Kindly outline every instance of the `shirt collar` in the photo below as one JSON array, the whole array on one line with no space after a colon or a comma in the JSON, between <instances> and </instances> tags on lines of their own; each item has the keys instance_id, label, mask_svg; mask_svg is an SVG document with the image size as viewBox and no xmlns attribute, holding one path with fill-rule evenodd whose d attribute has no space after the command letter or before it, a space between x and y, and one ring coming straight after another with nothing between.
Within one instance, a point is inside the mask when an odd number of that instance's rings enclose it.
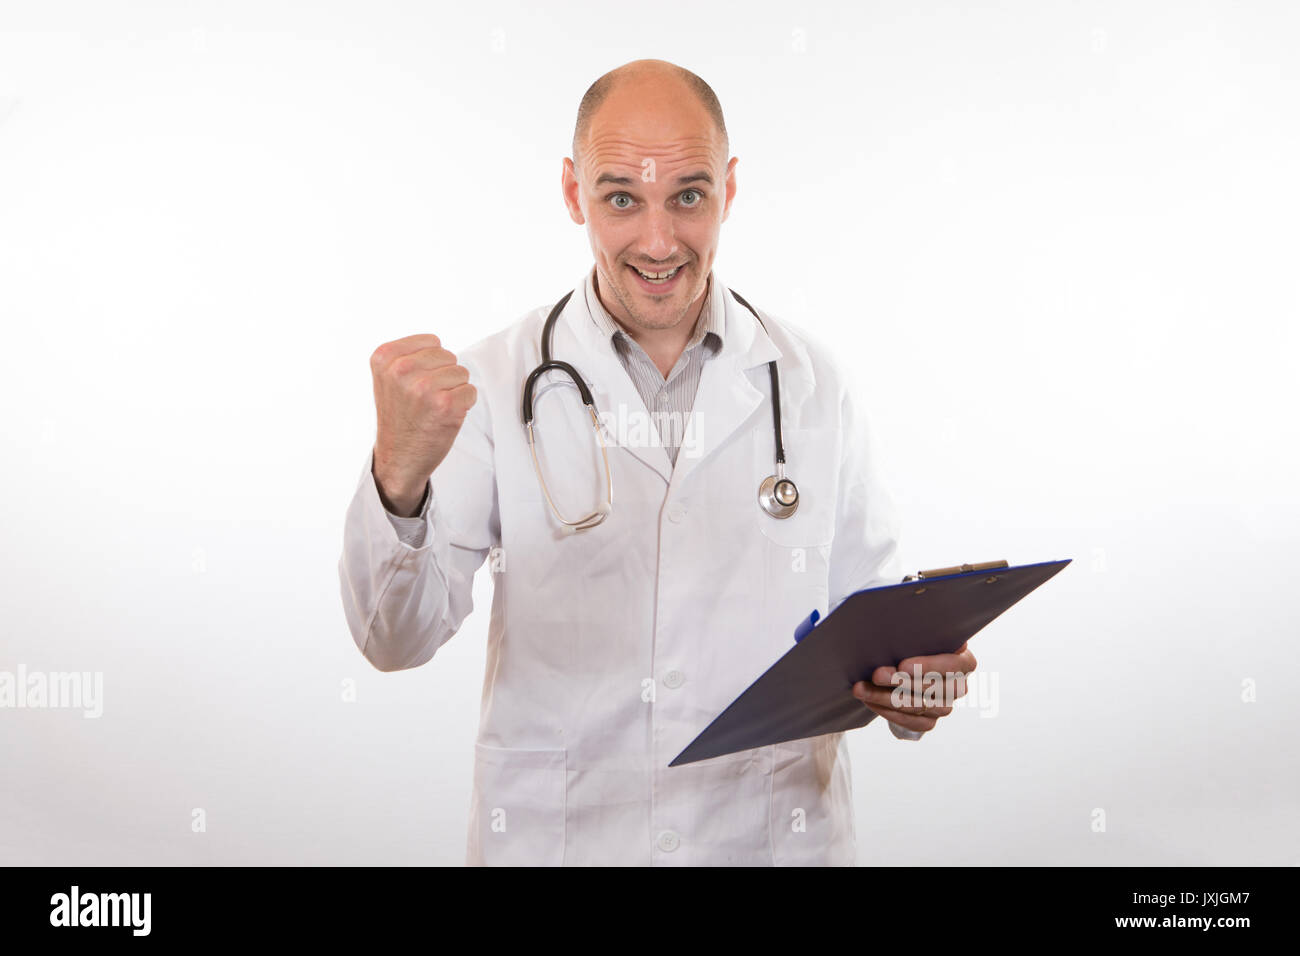
<instances>
[{"instance_id":1,"label":"shirt collar","mask_svg":"<svg viewBox=\"0 0 1300 956\"><path fill-rule=\"evenodd\" d=\"M725 316L725 302L722 296L715 294L718 281L715 273L711 271L704 303L692 334L685 347L690 349L704 341L714 354L721 349L726 321ZM604 307L596 291L596 269L594 264L587 274L584 291L591 318L606 340L617 349L620 340L631 340L627 333L613 318ZM710 334L716 338L709 338Z\"/></svg>"}]
</instances>

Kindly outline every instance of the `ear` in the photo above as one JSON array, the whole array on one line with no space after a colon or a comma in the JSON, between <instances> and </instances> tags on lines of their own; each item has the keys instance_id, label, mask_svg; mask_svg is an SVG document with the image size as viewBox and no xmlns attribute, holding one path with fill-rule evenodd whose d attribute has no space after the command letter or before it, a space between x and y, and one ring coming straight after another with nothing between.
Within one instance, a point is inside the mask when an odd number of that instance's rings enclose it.
<instances>
[{"instance_id":1,"label":"ear","mask_svg":"<svg viewBox=\"0 0 1300 956\"><path fill-rule=\"evenodd\" d=\"M581 187L576 169L571 158L566 157L562 164L562 196L572 221L580 225L585 224L585 217L583 213L581 202Z\"/></svg>"},{"instance_id":2,"label":"ear","mask_svg":"<svg viewBox=\"0 0 1300 956\"><path fill-rule=\"evenodd\" d=\"M724 182L725 190L725 200L722 221L725 222L729 215L732 203L736 193L736 187L735 169L738 162L738 158L733 156L728 165Z\"/></svg>"}]
</instances>

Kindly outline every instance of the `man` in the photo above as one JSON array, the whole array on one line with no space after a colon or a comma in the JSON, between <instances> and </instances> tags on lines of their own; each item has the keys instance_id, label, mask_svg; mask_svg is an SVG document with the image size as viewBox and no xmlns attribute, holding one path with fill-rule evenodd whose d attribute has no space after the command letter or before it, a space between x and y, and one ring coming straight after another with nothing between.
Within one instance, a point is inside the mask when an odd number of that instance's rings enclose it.
<instances>
[{"instance_id":1,"label":"man","mask_svg":"<svg viewBox=\"0 0 1300 956\"><path fill-rule=\"evenodd\" d=\"M641 59L598 79L582 102L561 186L570 217L588 230L595 260L554 325L551 356L574 366L590 386L606 450L567 377L549 371L536 383L536 462L520 419L523 382L540 361L545 306L466 350L458 360L434 335L415 335L381 345L371 358L378 423L376 441L347 515L341 582L349 627L362 653L381 671L413 667L428 661L470 613L472 575L491 556L494 590L468 846L471 864L854 864L856 852L845 735L825 735L670 768L668 762L792 643L793 627L815 607L824 614L861 587L898 580L896 522L862 419L841 372L824 347L768 314L761 323L729 293L713 269L719 234L736 192L735 166L717 98L701 78L664 61ZM795 514L778 519L758 507L757 486L776 469L768 361L778 361L784 446L801 496ZM952 707L892 705L893 668L882 668L851 691L899 735L916 739ZM975 658L963 652L900 662L902 671L970 672ZM590 513L598 523L572 534L561 524Z\"/></svg>"}]
</instances>

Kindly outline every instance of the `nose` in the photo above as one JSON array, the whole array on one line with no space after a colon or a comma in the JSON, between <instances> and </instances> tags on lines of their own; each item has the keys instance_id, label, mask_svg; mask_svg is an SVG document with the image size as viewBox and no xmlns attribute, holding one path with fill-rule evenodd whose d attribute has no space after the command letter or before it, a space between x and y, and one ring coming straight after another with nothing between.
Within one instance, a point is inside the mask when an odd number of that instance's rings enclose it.
<instances>
[{"instance_id":1,"label":"nose","mask_svg":"<svg viewBox=\"0 0 1300 956\"><path fill-rule=\"evenodd\" d=\"M645 230L642 235L641 252L648 258L659 262L671 260L679 251L675 238L672 217L666 210L656 210L650 212L645 220Z\"/></svg>"}]
</instances>

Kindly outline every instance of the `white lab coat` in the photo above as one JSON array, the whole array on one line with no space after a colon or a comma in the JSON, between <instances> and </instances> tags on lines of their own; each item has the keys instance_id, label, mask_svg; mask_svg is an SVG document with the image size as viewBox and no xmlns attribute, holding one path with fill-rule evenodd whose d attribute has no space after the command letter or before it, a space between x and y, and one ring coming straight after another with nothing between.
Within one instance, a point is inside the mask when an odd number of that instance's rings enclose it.
<instances>
[{"instance_id":1,"label":"white lab coat","mask_svg":"<svg viewBox=\"0 0 1300 956\"><path fill-rule=\"evenodd\" d=\"M457 353L479 395L448 456L434 473L425 542L417 549L401 543L376 493L369 454L347 516L340 576L347 621L361 653L381 671L414 667L429 661L471 612L471 577L486 562L494 587L466 859L470 864L852 865L856 857L849 760L843 733L790 742L672 768L667 765L716 715L792 645L794 627L815 608L824 615L859 587L899 580L896 510L882 485L868 430L841 370L826 347L760 309L767 331L728 292L723 348L705 364L693 408L698 428L672 468L665 450L647 440L645 405L589 313L582 292L583 276L554 329L553 354L584 373L609 434L615 505L609 518L594 530L562 535L540 491L521 424L521 383L540 360L539 335L550 304ZM549 372L536 397L538 450L555 503L568 518L586 513L601 499L603 470L589 418L564 375ZM796 515L780 521L760 510L756 490L775 467L768 361L778 359L788 472L802 495Z\"/></svg>"}]
</instances>

